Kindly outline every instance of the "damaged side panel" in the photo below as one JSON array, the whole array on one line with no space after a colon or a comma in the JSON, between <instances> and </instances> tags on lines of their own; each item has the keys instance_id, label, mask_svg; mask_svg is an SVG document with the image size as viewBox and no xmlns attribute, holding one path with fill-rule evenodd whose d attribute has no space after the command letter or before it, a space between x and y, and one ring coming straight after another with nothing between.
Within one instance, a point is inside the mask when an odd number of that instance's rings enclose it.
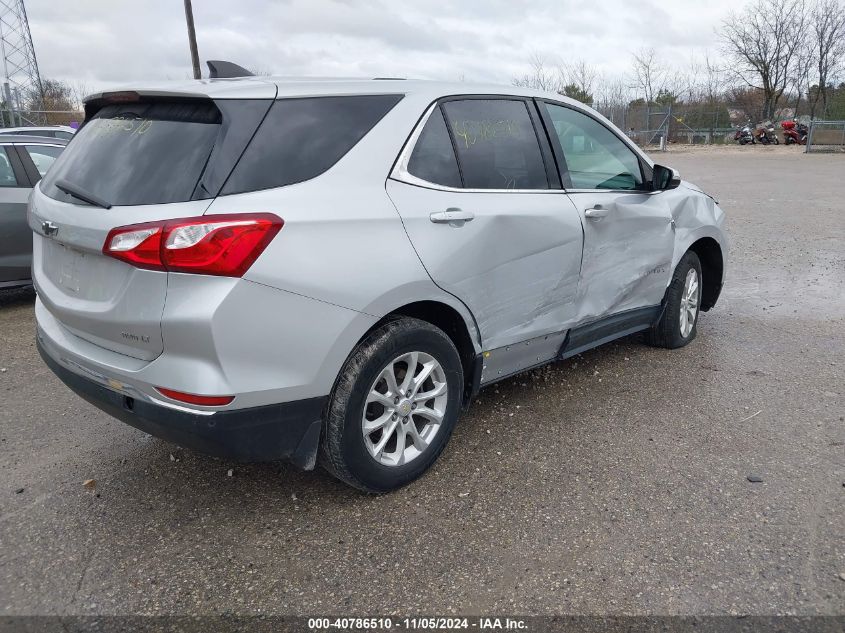
<instances>
[{"instance_id":1,"label":"damaged side panel","mask_svg":"<svg viewBox=\"0 0 845 633\"><path fill-rule=\"evenodd\" d=\"M580 213L584 227L585 240L582 273L576 301L578 306L575 318L567 325L573 327L611 314L660 303L671 277L675 236L670 201L662 192L658 194L635 192L609 192L570 192L570 196ZM590 217L590 210L601 209L605 215Z\"/></svg>"},{"instance_id":2,"label":"damaged side panel","mask_svg":"<svg viewBox=\"0 0 845 633\"><path fill-rule=\"evenodd\" d=\"M711 238L719 244L723 263L727 260L728 243L724 230L725 214L714 199L692 184L684 181L677 189L663 192L671 209L675 225L675 250L672 261L673 269L692 244L703 238Z\"/></svg>"},{"instance_id":3,"label":"damaged side panel","mask_svg":"<svg viewBox=\"0 0 845 633\"><path fill-rule=\"evenodd\" d=\"M714 239L725 257L728 246L723 232L724 214L713 199L685 185L658 193L570 192L569 195L579 212L584 231L584 245L581 278L571 306L555 333L495 348L484 342L482 384L488 384L507 376L558 358L566 358L619 337L646 329L658 319L661 313L661 303L677 263L692 244L704 237ZM598 208L608 212L599 218L589 217L585 211Z\"/></svg>"},{"instance_id":4,"label":"damaged side panel","mask_svg":"<svg viewBox=\"0 0 845 633\"><path fill-rule=\"evenodd\" d=\"M583 232L580 219L568 197L562 191L533 193L440 191L388 179L387 192L397 208L409 237L427 271L436 284L465 303L477 321L484 348L489 350L560 331L561 325L573 321L581 265ZM433 222L431 214L457 209L474 214L472 220L455 225Z\"/></svg>"}]
</instances>

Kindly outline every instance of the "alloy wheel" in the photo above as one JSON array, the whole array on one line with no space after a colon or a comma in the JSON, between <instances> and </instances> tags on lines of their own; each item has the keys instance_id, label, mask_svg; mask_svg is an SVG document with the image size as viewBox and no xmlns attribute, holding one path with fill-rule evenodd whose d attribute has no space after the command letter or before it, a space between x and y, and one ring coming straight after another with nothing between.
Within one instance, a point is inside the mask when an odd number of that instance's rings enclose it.
<instances>
[{"instance_id":1,"label":"alloy wheel","mask_svg":"<svg viewBox=\"0 0 845 633\"><path fill-rule=\"evenodd\" d=\"M680 333L683 338L687 338L690 334L695 324L699 306L700 292L700 287L698 274L695 268L691 268L686 275L684 286L681 297L680 314L679 318L680 322Z\"/></svg>"},{"instance_id":2,"label":"alloy wheel","mask_svg":"<svg viewBox=\"0 0 845 633\"><path fill-rule=\"evenodd\" d=\"M439 362L430 354L414 351L399 356L382 369L367 394L362 421L362 431L365 445L370 455L379 463L386 466L399 466L409 463L425 452L440 429L446 410L448 398L448 389L445 371Z\"/></svg>"}]
</instances>

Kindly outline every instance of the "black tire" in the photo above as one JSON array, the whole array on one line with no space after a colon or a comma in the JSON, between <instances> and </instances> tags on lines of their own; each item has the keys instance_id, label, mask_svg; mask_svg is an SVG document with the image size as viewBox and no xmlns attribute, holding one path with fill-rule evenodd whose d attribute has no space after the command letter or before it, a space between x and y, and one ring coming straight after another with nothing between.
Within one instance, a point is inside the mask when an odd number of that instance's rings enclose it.
<instances>
[{"instance_id":1,"label":"black tire","mask_svg":"<svg viewBox=\"0 0 845 633\"><path fill-rule=\"evenodd\" d=\"M660 320L646 332L645 342L653 346L671 349L683 347L695 339L697 332L697 324L700 313L701 295L703 283L701 264L696 253L689 251L679 261L665 295L664 307ZM696 271L698 278L698 307L693 325L687 336L683 336L680 323L681 311L681 301L685 283L688 273L692 268Z\"/></svg>"},{"instance_id":2,"label":"black tire","mask_svg":"<svg viewBox=\"0 0 845 633\"><path fill-rule=\"evenodd\" d=\"M352 352L342 368L331 394L324 422L320 454L320 464L341 481L368 493L384 493L406 485L420 476L433 464L447 444L460 412L464 381L460 356L453 342L443 331L427 322L412 318L403 317L388 322L373 330ZM367 395L382 370L399 356L414 351L424 352L435 358L444 370L448 392L445 413L440 427L425 450L408 463L400 466L386 466L375 460L367 450L361 427Z\"/></svg>"}]
</instances>

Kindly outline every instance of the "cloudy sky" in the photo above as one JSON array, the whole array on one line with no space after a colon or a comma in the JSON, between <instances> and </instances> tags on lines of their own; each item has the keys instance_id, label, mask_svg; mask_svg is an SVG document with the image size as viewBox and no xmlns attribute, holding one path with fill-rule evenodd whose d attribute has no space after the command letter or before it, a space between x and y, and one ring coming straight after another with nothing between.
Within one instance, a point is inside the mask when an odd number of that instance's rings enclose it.
<instances>
[{"instance_id":1,"label":"cloudy sky","mask_svg":"<svg viewBox=\"0 0 845 633\"><path fill-rule=\"evenodd\" d=\"M461 79L506 83L527 72L533 53L551 61L583 58L609 75L620 75L628 70L631 51L653 46L662 58L683 64L706 49L718 47L714 29L729 10L739 4L734 0L450 0L193 0L200 59L226 59L273 74L325 76L401 76L453 80ZM84 83L93 90L149 79L184 79L191 75L182 0L72 0L25 0L41 76Z\"/></svg>"}]
</instances>

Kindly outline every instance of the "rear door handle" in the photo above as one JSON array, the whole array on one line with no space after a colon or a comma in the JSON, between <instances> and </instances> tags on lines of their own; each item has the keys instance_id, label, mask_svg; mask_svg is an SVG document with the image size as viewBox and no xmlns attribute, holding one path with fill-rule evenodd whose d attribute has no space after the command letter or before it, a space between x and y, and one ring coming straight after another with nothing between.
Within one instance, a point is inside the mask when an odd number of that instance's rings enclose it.
<instances>
[{"instance_id":1,"label":"rear door handle","mask_svg":"<svg viewBox=\"0 0 845 633\"><path fill-rule=\"evenodd\" d=\"M474 213L470 211L465 211L458 208L450 208L445 211L439 212L434 212L430 214L430 221L439 224L448 224L454 227L462 227L465 223L474 219Z\"/></svg>"},{"instance_id":2,"label":"rear door handle","mask_svg":"<svg viewBox=\"0 0 845 633\"><path fill-rule=\"evenodd\" d=\"M609 214L609 210L597 205L596 207L590 208L585 210L585 217L596 220L603 218Z\"/></svg>"}]
</instances>

